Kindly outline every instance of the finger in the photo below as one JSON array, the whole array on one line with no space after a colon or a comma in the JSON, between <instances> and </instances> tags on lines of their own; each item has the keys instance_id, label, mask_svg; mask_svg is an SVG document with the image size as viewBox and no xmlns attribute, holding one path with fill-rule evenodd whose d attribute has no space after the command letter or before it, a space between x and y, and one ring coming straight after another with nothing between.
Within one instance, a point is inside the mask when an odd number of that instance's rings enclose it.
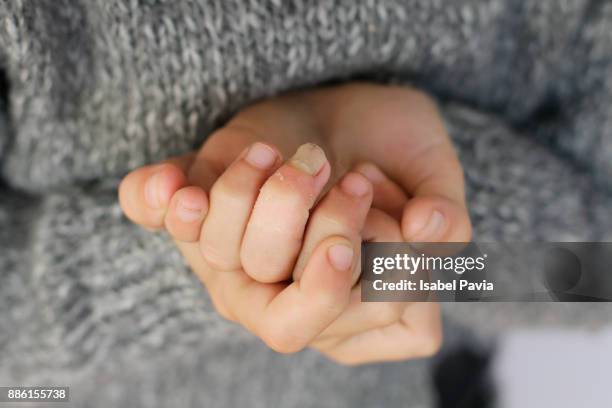
<instances>
[{"instance_id":1,"label":"finger","mask_svg":"<svg viewBox=\"0 0 612 408\"><path fill-rule=\"evenodd\" d=\"M164 217L173 194L187 183L185 172L192 160L192 156L188 155L172 159L166 162L142 167L131 172L123 179L119 187L119 199L121 207L128 218L135 223L149 229L158 229L164 226Z\"/></svg>"},{"instance_id":2,"label":"finger","mask_svg":"<svg viewBox=\"0 0 612 408\"><path fill-rule=\"evenodd\" d=\"M398 220L402 219L401 218L404 206L408 199L407 196L400 186L388 178L375 164L368 162L363 162L354 167L355 171L365 176L373 184L373 199L372 206L385 212Z\"/></svg>"},{"instance_id":3,"label":"finger","mask_svg":"<svg viewBox=\"0 0 612 408\"><path fill-rule=\"evenodd\" d=\"M199 239L200 235L201 226L208 209L208 199L206 193L198 186L188 186L177 191L172 197L164 221L166 229L175 240L186 242L195 242Z\"/></svg>"},{"instance_id":4,"label":"finger","mask_svg":"<svg viewBox=\"0 0 612 408\"><path fill-rule=\"evenodd\" d=\"M257 135L247 128L231 126L224 126L211 134L197 154L188 174L188 178L190 183L201 187L204 191L209 192L213 185L221 174L228 168L245 149L257 140Z\"/></svg>"},{"instance_id":5,"label":"finger","mask_svg":"<svg viewBox=\"0 0 612 408\"><path fill-rule=\"evenodd\" d=\"M216 274L205 261L201 254L198 242L188 242L175 240L177 246L181 253L193 272L208 289L208 293L215 309L222 317L235 322L236 318L231 311L222 300L223 291L215 290L217 281L220 274ZM246 276L243 274L237 274L235 275Z\"/></svg>"},{"instance_id":6,"label":"finger","mask_svg":"<svg viewBox=\"0 0 612 408\"><path fill-rule=\"evenodd\" d=\"M281 162L280 154L272 147L263 143L257 142L252 145L230 165L214 184L210 192L210 209L203 224L201 234L201 249L204 257L212 267L218 270L235 270L240 268L240 248L245 229L261 187L271 174L277 169Z\"/></svg>"},{"instance_id":7,"label":"finger","mask_svg":"<svg viewBox=\"0 0 612 408\"><path fill-rule=\"evenodd\" d=\"M354 172L350 172L343 177L340 183L329 191L317 206L310 217L300 253L293 274L293 280L299 280L306 265L312 253L322 239L329 236L338 235L347 237L351 242L353 247L358 248L358 253L361 242L361 234L372 200L372 184L363 176ZM353 283L357 280L359 272L357 268L353 271Z\"/></svg>"},{"instance_id":8,"label":"finger","mask_svg":"<svg viewBox=\"0 0 612 408\"><path fill-rule=\"evenodd\" d=\"M185 191L181 191L178 197L173 197L170 204L172 212L167 213L165 223L166 228L177 242L194 242L199 239L203 220L209 207L209 202L207 196L215 182L223 172L235 159L239 152L248 146L249 141L254 139L255 135L245 129L239 129L226 126L212 133L197 154L192 154L186 167L187 162L173 159L167 161L182 168L187 176L188 184L196 188L190 188ZM232 143L227 143L230 138Z\"/></svg>"},{"instance_id":9,"label":"finger","mask_svg":"<svg viewBox=\"0 0 612 408\"><path fill-rule=\"evenodd\" d=\"M336 344L342 339L375 329L385 327L399 322L406 304L402 302L362 302L361 297L361 283L353 288L351 292L351 298L348 306L345 311L318 336L315 344L322 346Z\"/></svg>"},{"instance_id":10,"label":"finger","mask_svg":"<svg viewBox=\"0 0 612 408\"><path fill-rule=\"evenodd\" d=\"M402 154L402 160L389 160L385 162L384 172L411 196L402 214L402 230L405 240L414 242L415 238L424 241L443 240L471 237L471 231L468 213L465 209L465 193L463 171L444 124L439 120L440 114L436 105L431 99L418 92L411 94L409 107L400 105L402 109L411 109L413 117L429 118L429 120L411 121L407 124L405 131L411 133L403 144L400 140L392 146L380 145L377 155L392 155L391 147ZM415 237L418 227L424 227L429 219L437 222L438 229L427 229L419 236ZM413 212L412 206L421 207L417 213ZM420 201L425 197L432 197L436 199ZM429 206L428 211L422 211L424 206Z\"/></svg>"},{"instance_id":11,"label":"finger","mask_svg":"<svg viewBox=\"0 0 612 408\"><path fill-rule=\"evenodd\" d=\"M305 144L300 147L292 158L280 168L265 182L259 194L247 225L242 244L240 257L245 272L254 279L261 282L277 282L290 278L294 263L300 249L305 226L309 216L309 211L329 178L330 172L329 164L322 149L313 144Z\"/></svg>"},{"instance_id":12,"label":"finger","mask_svg":"<svg viewBox=\"0 0 612 408\"><path fill-rule=\"evenodd\" d=\"M456 202L442 196L430 195L432 196L418 196L409 201L404 208L404 213L402 219L402 233L406 241L411 242L469 242L471 239L472 229L467 209Z\"/></svg>"},{"instance_id":13,"label":"finger","mask_svg":"<svg viewBox=\"0 0 612 408\"><path fill-rule=\"evenodd\" d=\"M356 261L355 252L350 241L344 237L330 237L321 242L313 253L300 281L285 285L280 283L274 284L264 284L253 280L242 274L222 274L217 278L226 282L223 292L226 296L226 304L233 307L233 313L242 324L251 330L273 349L277 351L287 353L299 351L306 346L322 331L341 314L349 301L351 282L351 271Z\"/></svg>"},{"instance_id":14,"label":"finger","mask_svg":"<svg viewBox=\"0 0 612 408\"><path fill-rule=\"evenodd\" d=\"M362 233L363 241L366 242L402 242L403 240L399 221L387 213L372 207L368 213Z\"/></svg>"},{"instance_id":15,"label":"finger","mask_svg":"<svg viewBox=\"0 0 612 408\"><path fill-rule=\"evenodd\" d=\"M398 302L361 302L361 283L354 287L351 293L351 301L345 312L328 327L319 337L318 341L336 341L340 338L354 335L377 328L386 326L398 322L406 303ZM362 233L364 241L373 242L401 242L402 240L399 222L386 213L378 209L372 208L368 213L365 225Z\"/></svg>"},{"instance_id":16,"label":"finger","mask_svg":"<svg viewBox=\"0 0 612 408\"><path fill-rule=\"evenodd\" d=\"M338 362L349 365L360 364L376 361L396 361L414 358L428 357L434 354L439 350L442 340L442 331L439 308L436 303L411 303L406 307L400 323L369 331L348 338L329 348L319 350Z\"/></svg>"},{"instance_id":17,"label":"finger","mask_svg":"<svg viewBox=\"0 0 612 408\"><path fill-rule=\"evenodd\" d=\"M402 232L405 240L411 242L453 241L462 242L470 241L471 235L471 224L465 203L465 197L463 171L448 137L445 133L417 150L411 160L406 160L405 165L400 168L391 171L393 178L412 195L403 209L402 222Z\"/></svg>"}]
</instances>

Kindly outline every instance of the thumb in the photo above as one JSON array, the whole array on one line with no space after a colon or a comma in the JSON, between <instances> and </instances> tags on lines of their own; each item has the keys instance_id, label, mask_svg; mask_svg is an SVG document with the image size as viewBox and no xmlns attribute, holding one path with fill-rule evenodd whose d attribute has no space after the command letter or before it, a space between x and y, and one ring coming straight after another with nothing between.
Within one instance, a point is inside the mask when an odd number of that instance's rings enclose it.
<instances>
[{"instance_id":1,"label":"thumb","mask_svg":"<svg viewBox=\"0 0 612 408\"><path fill-rule=\"evenodd\" d=\"M393 175L396 180L412 197L404 204L401 220L401 227L403 239L409 242L467 242L471 239L472 231L471 223L465 201L465 187L463 170L448 136L444 135L441 142L436 143Z\"/></svg>"}]
</instances>

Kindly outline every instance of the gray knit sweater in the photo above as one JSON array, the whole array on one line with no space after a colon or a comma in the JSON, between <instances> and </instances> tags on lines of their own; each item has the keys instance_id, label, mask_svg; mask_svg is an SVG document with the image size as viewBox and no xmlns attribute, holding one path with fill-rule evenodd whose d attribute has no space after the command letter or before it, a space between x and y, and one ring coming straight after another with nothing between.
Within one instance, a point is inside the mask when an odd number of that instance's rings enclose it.
<instances>
[{"instance_id":1,"label":"gray knit sweater","mask_svg":"<svg viewBox=\"0 0 612 408\"><path fill-rule=\"evenodd\" d=\"M355 78L415 84L437 97L466 171L469 204L478 240L612 240L612 3L598 0L466 0L447 2L427 0L384 1L262 0L5 0L0 3L0 160L3 186L0 190L0 385L69 384L74 406L179 407L430 406L431 396L427 361L374 365L358 368L339 367L309 350L290 357L274 354L242 329L217 317L204 289L191 274L165 234L148 234L127 222L116 203L116 181L132 168L192 149L241 106L282 91ZM526 324L598 325L609 321L611 307L586 304L450 304L445 307L451 335L455 326L484 337Z\"/></svg>"}]
</instances>

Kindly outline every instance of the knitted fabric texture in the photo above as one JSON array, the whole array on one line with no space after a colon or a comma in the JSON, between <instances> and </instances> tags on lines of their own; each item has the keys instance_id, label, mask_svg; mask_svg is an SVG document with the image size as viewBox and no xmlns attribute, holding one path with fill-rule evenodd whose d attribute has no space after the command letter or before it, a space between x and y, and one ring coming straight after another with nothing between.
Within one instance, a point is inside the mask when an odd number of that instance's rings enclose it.
<instances>
[{"instance_id":1,"label":"knitted fabric texture","mask_svg":"<svg viewBox=\"0 0 612 408\"><path fill-rule=\"evenodd\" d=\"M202 285L194 278L166 235L144 232L124 219L116 200L117 181L130 169L199 147L209 133L242 106L280 92L355 78L415 84L437 98L466 172L468 199L477 240L612 240L612 3L599 1L515 0L410 1L196 0L182 2L158 0L11 0L0 3L0 162L3 184L0 193L0 384L70 384L73 406L208 406L294 407L425 406L432 404L427 361L348 368L337 366L311 350L285 357L269 351L249 333L217 316ZM589 326L607 324L612 314L606 305L506 304L469 305L453 304L444 307L450 326L465 326L484 338L519 326L548 323Z\"/></svg>"}]
</instances>

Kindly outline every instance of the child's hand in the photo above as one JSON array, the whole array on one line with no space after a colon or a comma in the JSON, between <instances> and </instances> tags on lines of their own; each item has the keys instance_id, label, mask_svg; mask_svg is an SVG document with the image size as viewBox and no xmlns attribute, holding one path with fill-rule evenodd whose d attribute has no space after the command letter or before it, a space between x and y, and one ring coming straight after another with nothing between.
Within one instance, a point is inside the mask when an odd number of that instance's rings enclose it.
<instances>
[{"instance_id":1,"label":"child's hand","mask_svg":"<svg viewBox=\"0 0 612 408\"><path fill-rule=\"evenodd\" d=\"M262 338L274 349L289 352L310 345L343 362L353 363L414 357L433 352L439 343L440 334L438 310L434 304L362 304L359 300L359 287L350 289L356 276L360 237L380 241L396 241L410 237L411 228L428 220L418 219L437 210L444 217L425 229L434 240L462 237L469 238L469 220L460 218L464 213L461 171L443 129L427 100L412 100L414 92L388 88L359 85L290 96L261 103L241 113L225 128L215 133L196 156L179 158L168 164L144 167L131 173L122 184L120 194L123 208L133 221L150 228L166 227L176 240L194 270L206 285L217 308L225 317L239 322ZM301 148L289 162L281 166L280 155L269 145L253 143L258 140L275 141L281 151L291 151L300 141L311 140L320 143L331 153L334 183L357 159L369 159L365 152L380 163L380 151L384 153L392 174L399 169L418 170L424 182L415 184L416 190L406 190L407 177L399 177L400 188L373 165L360 165L355 169L373 182L375 208L368 212L373 188L364 177L351 172L323 198L309 216L309 212L330 176L330 167L320 149L309 145ZM431 135L432 147L426 147L404 122L417 119L424 122L423 133ZM402 164L411 138L429 159ZM382 109L379 126L372 130L376 109L360 112L358 108L367 100L391 109ZM352 122L344 123L352 111L365 126L351 130ZM398 114L400 107L408 108L404 117L396 117L390 123L384 114ZM293 275L296 281L290 284L276 283ZM354 138L346 138L347 133L334 133L346 128ZM408 194L422 192L408 201ZM439 137L431 130L442 130Z\"/></svg>"}]
</instances>

